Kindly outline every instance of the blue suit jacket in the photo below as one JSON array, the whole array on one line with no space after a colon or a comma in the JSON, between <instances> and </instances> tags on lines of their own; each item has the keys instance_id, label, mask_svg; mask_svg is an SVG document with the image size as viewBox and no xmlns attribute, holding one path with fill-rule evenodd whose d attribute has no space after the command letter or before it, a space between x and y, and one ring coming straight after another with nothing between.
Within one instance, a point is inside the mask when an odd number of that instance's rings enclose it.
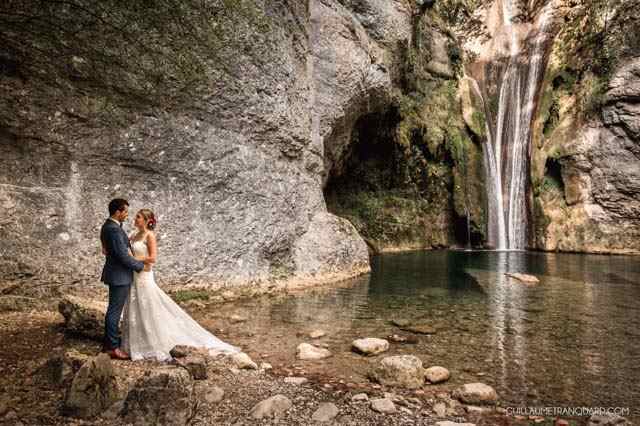
<instances>
[{"instance_id":1,"label":"blue suit jacket","mask_svg":"<svg viewBox=\"0 0 640 426\"><path fill-rule=\"evenodd\" d=\"M128 254L128 249L130 245L128 237L122 228L113 220L107 219L101 229L101 240L107 252L106 258L101 277L101 281L111 286L127 286L132 284L133 280L133 271L140 272L144 267L143 262L137 260Z\"/></svg>"}]
</instances>

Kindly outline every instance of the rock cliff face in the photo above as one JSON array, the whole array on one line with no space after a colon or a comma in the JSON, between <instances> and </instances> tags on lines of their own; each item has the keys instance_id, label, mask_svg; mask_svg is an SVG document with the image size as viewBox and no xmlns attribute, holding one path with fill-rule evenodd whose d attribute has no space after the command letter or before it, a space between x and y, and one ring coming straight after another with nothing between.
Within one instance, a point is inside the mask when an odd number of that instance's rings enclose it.
<instances>
[{"instance_id":1,"label":"rock cliff face","mask_svg":"<svg viewBox=\"0 0 640 426\"><path fill-rule=\"evenodd\" d=\"M158 108L125 110L123 124L87 119L100 100L55 87L38 86L38 79L24 79L4 71L0 78L2 88L0 132L0 213L0 278L36 274L57 274L98 280L102 260L98 239L99 228L107 215L106 206L111 197L124 197L130 200L132 213L145 206L157 212L160 255L156 271L161 282L200 282L212 284L235 284L274 280L340 278L368 271L368 253L364 242L349 222L327 213L322 190L327 171L340 163L341 135L347 133L356 115L385 97L390 89L388 46L409 35L409 13L403 2L373 1L340 2L331 0L281 1L268 2L258 12L272 23L260 36L262 40L234 56L230 68L234 77L222 77L193 98L191 108L177 111ZM364 29L364 24L377 36L375 41Z\"/></svg>"},{"instance_id":2,"label":"rock cliff face","mask_svg":"<svg viewBox=\"0 0 640 426\"><path fill-rule=\"evenodd\" d=\"M607 88L600 115L583 123L576 120L571 97L560 98L559 122L547 139L541 137L539 146L534 152L534 181L539 182L536 200L536 247L547 250L613 253L640 253L640 107L640 60L636 57L624 61L615 72Z\"/></svg>"}]
</instances>

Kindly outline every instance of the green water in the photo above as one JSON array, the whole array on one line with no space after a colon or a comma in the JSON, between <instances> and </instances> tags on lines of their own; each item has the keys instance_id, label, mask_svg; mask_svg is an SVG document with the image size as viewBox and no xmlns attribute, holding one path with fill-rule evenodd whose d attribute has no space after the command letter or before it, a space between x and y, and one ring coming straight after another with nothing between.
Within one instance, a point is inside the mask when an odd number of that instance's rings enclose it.
<instances>
[{"instance_id":1,"label":"green water","mask_svg":"<svg viewBox=\"0 0 640 426\"><path fill-rule=\"evenodd\" d=\"M520 252L491 252L433 251L383 255L372 259L372 273L360 278L347 287L259 304L244 307L253 313L255 334L275 343L262 345L259 351L282 350L294 352L295 345L305 340L287 338L288 328L307 330L321 328L329 332L323 341L336 354L321 367L352 381L365 380L366 370L381 357L363 359L349 352L351 339L362 337L385 337L390 334L411 335L388 323L393 318L409 319L415 324L427 324L437 329L434 335L420 336L417 345L393 344L388 354L415 354L427 365L442 365L452 372L450 386L476 381L487 383L496 388L503 406L585 407L630 407L632 418L639 415L640 391L640 259L636 257ZM517 272L537 275L541 284L529 286L505 277L504 272Z\"/></svg>"}]
</instances>

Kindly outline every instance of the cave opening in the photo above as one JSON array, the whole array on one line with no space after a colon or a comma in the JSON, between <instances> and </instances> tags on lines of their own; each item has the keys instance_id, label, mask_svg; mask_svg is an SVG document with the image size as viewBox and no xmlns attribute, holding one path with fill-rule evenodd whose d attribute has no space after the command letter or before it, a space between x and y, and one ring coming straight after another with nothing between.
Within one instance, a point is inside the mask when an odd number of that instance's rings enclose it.
<instances>
[{"instance_id":1,"label":"cave opening","mask_svg":"<svg viewBox=\"0 0 640 426\"><path fill-rule=\"evenodd\" d=\"M545 189L556 189L563 193L564 191L564 185L562 177L562 166L558 160L552 157L548 157L545 163L545 168L544 185Z\"/></svg>"}]
</instances>

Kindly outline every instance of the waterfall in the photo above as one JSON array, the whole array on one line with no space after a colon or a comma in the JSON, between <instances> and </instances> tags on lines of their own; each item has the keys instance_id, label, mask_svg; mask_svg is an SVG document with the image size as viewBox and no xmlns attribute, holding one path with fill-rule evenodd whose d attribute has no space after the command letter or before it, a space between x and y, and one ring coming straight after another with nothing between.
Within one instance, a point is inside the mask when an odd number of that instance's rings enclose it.
<instances>
[{"instance_id":1,"label":"waterfall","mask_svg":"<svg viewBox=\"0 0 640 426\"><path fill-rule=\"evenodd\" d=\"M487 123L495 124L495 131L491 132L487 126L487 144L484 150L484 155L489 205L488 226L489 244L500 250L520 250L526 248L527 239L527 193L530 135L537 93L539 91L545 66L545 50L548 37L547 29L552 19L553 0L548 1L532 24L528 25L514 22L515 0L496 0L501 2L502 24L501 30L506 32L509 47L506 68L499 83L498 106L497 117L493 118L476 80L470 79L475 90L483 100Z\"/></svg>"}]
</instances>

